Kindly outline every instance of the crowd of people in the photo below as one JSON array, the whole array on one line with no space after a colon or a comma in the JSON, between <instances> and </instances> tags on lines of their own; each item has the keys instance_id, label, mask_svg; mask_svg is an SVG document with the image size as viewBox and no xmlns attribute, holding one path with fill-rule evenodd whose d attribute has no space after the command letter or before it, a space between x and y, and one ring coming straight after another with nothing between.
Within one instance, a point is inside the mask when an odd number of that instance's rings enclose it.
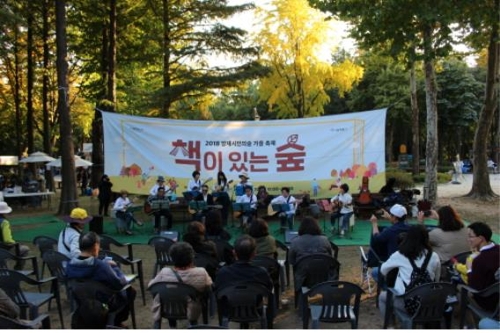
<instances>
[{"instance_id":1,"label":"crowd of people","mask_svg":"<svg viewBox=\"0 0 500 333\"><path fill-rule=\"evenodd\" d=\"M270 274L263 268L252 264L252 260L256 255L277 259L276 239L270 234L268 222L255 214L260 201L276 210L282 228L293 230L297 200L291 195L289 187L282 187L280 196L270 197L261 189L258 196L254 194L249 175L244 173L239 176L240 182L235 185L236 203L244 207L239 213L241 236L231 242L231 234L225 229L231 204L229 197L231 183L221 171L217 176L217 183L210 194L208 184L201 181L199 172L194 172L187 191L191 200L204 201L207 207L195 212L182 238L171 247L169 253L174 265L162 269L149 282L149 287L159 282L181 282L192 286L200 292L212 292L216 294L227 287L239 284L257 283L268 289L270 293L275 292ZM397 293L404 294L411 279L414 267L425 267L430 278L435 281L446 280L446 267L458 253L472 251L462 270L463 278L461 282L479 291L499 281L500 247L492 241L492 230L486 223L476 222L466 225L452 206L444 206L427 214L419 211L416 225L409 224L406 206L396 203L382 210L382 215L371 215L371 234L369 260L374 280L379 282L379 275L385 276L394 269L398 270L394 288ZM85 227L92 219L84 208L75 208L64 219L66 225L59 234L57 250L69 258L66 270L67 278L85 278L99 281L114 289L120 289L128 283L121 269L114 261L99 257L100 245L99 235L93 232L85 232ZM323 233L316 219L310 216L301 217L298 227L298 236L290 242L287 260L292 266L305 256L318 253L332 256L332 245L327 235ZM171 192L163 177L159 176L148 197L154 219L154 233L160 232L162 215L167 219L167 229L172 229L173 219L168 206ZM341 236L349 229L349 220L353 213L352 200L347 183L339 186L339 193L330 200L336 209L331 216L332 229L337 219ZM126 232L130 230L133 223L142 224L127 209L131 204L127 191L122 191L112 207L118 218L125 221ZM116 327L125 327L124 323L130 315L130 303L135 301L136 291L132 286L121 291L117 306L121 309L114 323ZM112 183L105 174L99 186L99 215L107 215L110 204ZM6 215L13 210L5 203L0 201L1 242L15 244ZM191 325L198 323L201 312L201 303L191 299L188 303L188 319ZM498 294L484 298L476 297L475 301L483 308L490 311L498 306ZM18 318L19 314L14 310L4 311L3 307L10 307L8 297L0 293L0 313ZM378 304L383 318L387 299L386 286L382 285ZM152 320L158 320L161 316L160 300L156 295L152 307ZM205 267L196 267L196 256L205 256L211 260ZM438 220L437 226L429 231L425 226L425 219ZM396 312L408 311L398 298L393 305ZM300 286L304 282L305 276L294 274L294 286ZM235 244L223 250L222 255L217 245L221 242ZM20 245L20 256L28 256L28 246ZM390 226L384 227L379 226L380 217L390 222ZM390 195L393 184L390 179L384 190ZM15 268L20 270L24 262L20 259ZM177 327L176 320L169 320L170 327ZM455 269L460 270L460 263L455 263ZM218 201L221 207L215 207Z\"/></svg>"}]
</instances>

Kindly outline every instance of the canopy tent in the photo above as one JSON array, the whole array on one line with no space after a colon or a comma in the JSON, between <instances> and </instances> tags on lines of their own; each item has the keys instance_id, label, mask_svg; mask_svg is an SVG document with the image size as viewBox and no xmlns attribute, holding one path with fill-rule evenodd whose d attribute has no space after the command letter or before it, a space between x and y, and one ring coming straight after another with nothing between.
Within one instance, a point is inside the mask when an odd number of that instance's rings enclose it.
<instances>
[{"instance_id":1,"label":"canopy tent","mask_svg":"<svg viewBox=\"0 0 500 333\"><path fill-rule=\"evenodd\" d=\"M43 152L38 151L31 154L27 157L20 160L19 162L24 163L43 163L48 162L55 161L55 158L52 157Z\"/></svg>"},{"instance_id":2,"label":"canopy tent","mask_svg":"<svg viewBox=\"0 0 500 333\"><path fill-rule=\"evenodd\" d=\"M74 158L75 163L75 167L85 167L92 166L93 163L84 159L83 159L77 155L75 155ZM46 164L46 166L51 167L61 167L62 165L61 157L59 157L59 158L51 162Z\"/></svg>"}]
</instances>

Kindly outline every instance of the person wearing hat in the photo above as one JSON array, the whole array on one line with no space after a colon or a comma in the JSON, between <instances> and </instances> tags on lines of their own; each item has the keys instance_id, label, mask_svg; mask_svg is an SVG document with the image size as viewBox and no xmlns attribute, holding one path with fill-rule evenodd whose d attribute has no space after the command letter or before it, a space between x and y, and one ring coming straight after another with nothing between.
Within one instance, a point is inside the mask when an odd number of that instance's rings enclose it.
<instances>
[{"instance_id":1,"label":"person wearing hat","mask_svg":"<svg viewBox=\"0 0 500 333\"><path fill-rule=\"evenodd\" d=\"M245 194L245 187L248 186L252 187L253 186L251 182L249 182L250 177L248 175L246 172L244 172L239 175L240 181L235 187L236 197L236 201L238 201L240 197L244 196Z\"/></svg>"},{"instance_id":2,"label":"person wearing hat","mask_svg":"<svg viewBox=\"0 0 500 333\"><path fill-rule=\"evenodd\" d=\"M380 263L386 261L392 254L396 252L401 241L402 234L408 232L409 226L406 220L407 216L407 211L405 207L399 204L394 204L388 212L384 210L382 217L389 220L392 225L384 228L381 232L378 226L378 218L373 214L370 219L372 226L372 237L370 243L371 250L369 253L369 261ZM372 270L372 275L375 281L378 281L378 267L374 267Z\"/></svg>"},{"instance_id":3,"label":"person wearing hat","mask_svg":"<svg viewBox=\"0 0 500 333\"><path fill-rule=\"evenodd\" d=\"M161 187L165 188L166 193L170 191L170 187L165 184L165 179L162 175L158 176L156 184L151 188L149 193L150 193L151 196L156 196L159 187Z\"/></svg>"},{"instance_id":4,"label":"person wearing hat","mask_svg":"<svg viewBox=\"0 0 500 333\"><path fill-rule=\"evenodd\" d=\"M69 216L62 217L67 224L65 228L60 232L58 240L58 252L63 254L70 258L74 258L78 257L81 253L79 245L79 239L82 232L84 230L85 224L89 223L93 217L88 215L86 210L82 208L74 208L71 212Z\"/></svg>"},{"instance_id":5,"label":"person wearing hat","mask_svg":"<svg viewBox=\"0 0 500 333\"><path fill-rule=\"evenodd\" d=\"M7 245L13 245L12 248L15 252L16 248L14 245L16 242L13 238L10 223L6 218L5 215L12 213L12 209L7 203L2 201L0 204L0 227L1 231L0 234L1 242ZM14 253L21 257L26 257L29 252L29 247L23 245L19 245L18 250L19 248L19 253ZM25 260L20 260L16 262L14 269L17 270L22 270L25 264Z\"/></svg>"}]
</instances>

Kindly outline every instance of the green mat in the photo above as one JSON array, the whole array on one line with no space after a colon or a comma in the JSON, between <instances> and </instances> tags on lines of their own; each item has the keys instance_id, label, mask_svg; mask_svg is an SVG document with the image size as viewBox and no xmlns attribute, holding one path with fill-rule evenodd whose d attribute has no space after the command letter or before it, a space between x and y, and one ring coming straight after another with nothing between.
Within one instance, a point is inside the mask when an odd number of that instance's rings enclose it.
<instances>
[{"instance_id":1,"label":"green mat","mask_svg":"<svg viewBox=\"0 0 500 333\"><path fill-rule=\"evenodd\" d=\"M41 235L49 236L57 238L60 232L64 226L64 222L55 216L51 215L43 215L41 216L13 218L9 219L11 223L14 237L18 241L26 243L31 243L34 237ZM325 220L321 218L319 221L320 227L328 238L339 246L365 246L369 245L371 233L371 223L366 220L357 220L354 229L349 237L341 238L337 235L330 234L330 224L329 219ZM134 226L133 231L134 235L117 235L113 218L105 218L103 228L105 233L113 237L122 242L130 242L136 244L146 244L150 238L154 236L152 219L147 221L143 227ZM279 220L268 221L269 225L270 234L279 240L284 242L284 234L279 231ZM243 233L239 228L231 226L231 220L225 229L232 235L231 242ZM185 231L188 222L174 222L173 229L177 231L182 235ZM429 220L425 223L430 226L435 226L438 222L433 220ZM493 240L498 243L500 239L500 235L494 233ZM380 221L378 225L383 226L389 225L388 221ZM409 224L415 224L416 220L411 220ZM295 229L299 228L296 222ZM234 225L239 225L236 221ZM88 224L85 229L88 230Z\"/></svg>"}]
</instances>

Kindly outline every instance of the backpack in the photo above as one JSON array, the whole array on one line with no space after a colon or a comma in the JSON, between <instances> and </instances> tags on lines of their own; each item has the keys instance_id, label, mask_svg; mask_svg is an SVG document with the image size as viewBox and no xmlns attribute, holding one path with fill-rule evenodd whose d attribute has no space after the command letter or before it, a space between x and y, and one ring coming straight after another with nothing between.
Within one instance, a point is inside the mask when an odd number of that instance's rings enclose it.
<instances>
[{"instance_id":1,"label":"backpack","mask_svg":"<svg viewBox=\"0 0 500 333\"><path fill-rule=\"evenodd\" d=\"M407 284L403 282L405 286L405 292L408 292L416 287L426 283L431 283L433 281L428 272L427 267L431 257L433 251L429 251L426 256L422 265L420 268L416 266L415 262L411 259L409 259L410 263L412 266L413 270L410 278L410 282ZM417 313L420 307L421 303L421 299L419 295L409 298L405 299L404 305L406 310L408 314L412 316Z\"/></svg>"}]
</instances>

